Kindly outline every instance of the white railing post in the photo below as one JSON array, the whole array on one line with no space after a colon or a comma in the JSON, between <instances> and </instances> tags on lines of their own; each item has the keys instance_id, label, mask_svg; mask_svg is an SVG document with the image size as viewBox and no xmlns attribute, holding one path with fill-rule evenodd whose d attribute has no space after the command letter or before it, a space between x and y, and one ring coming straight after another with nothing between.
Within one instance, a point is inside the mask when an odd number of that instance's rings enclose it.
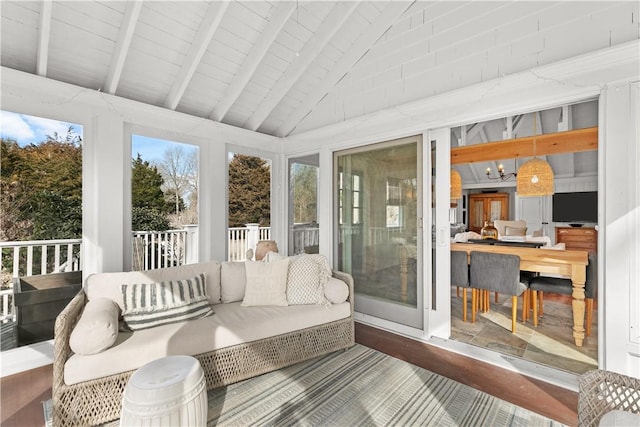
<instances>
[{"instance_id":1,"label":"white railing post","mask_svg":"<svg viewBox=\"0 0 640 427\"><path fill-rule=\"evenodd\" d=\"M183 228L187 231L185 238L186 240L185 244L184 263L189 264L198 262L199 258L199 250L198 232L199 226L196 224L192 225L184 225Z\"/></svg>"},{"instance_id":2,"label":"white railing post","mask_svg":"<svg viewBox=\"0 0 640 427\"><path fill-rule=\"evenodd\" d=\"M256 246L260 239L259 232L259 223L251 223L246 225L247 231L246 241L245 239L246 245L242 254L242 258L245 259L246 257L246 253L248 249L252 249L255 253Z\"/></svg>"}]
</instances>

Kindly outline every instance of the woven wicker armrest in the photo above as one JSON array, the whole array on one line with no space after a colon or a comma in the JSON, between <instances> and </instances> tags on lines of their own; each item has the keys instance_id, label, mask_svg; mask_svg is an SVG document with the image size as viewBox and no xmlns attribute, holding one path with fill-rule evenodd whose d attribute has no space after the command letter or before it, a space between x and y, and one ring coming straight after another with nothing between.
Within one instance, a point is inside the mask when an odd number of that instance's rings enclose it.
<instances>
[{"instance_id":1,"label":"woven wicker armrest","mask_svg":"<svg viewBox=\"0 0 640 427\"><path fill-rule=\"evenodd\" d=\"M54 351L53 374L53 389L63 384L63 380L64 365L71 355L71 351L69 343L70 336L72 331L79 319L86 302L86 295L82 289L78 293L69 303L56 318L54 329Z\"/></svg>"},{"instance_id":2,"label":"woven wicker armrest","mask_svg":"<svg viewBox=\"0 0 640 427\"><path fill-rule=\"evenodd\" d=\"M623 410L633 413L640 414L640 379L613 372L602 370L593 370L581 375L579 382L578 415L578 426L598 426L603 415L613 410Z\"/></svg>"}]
</instances>

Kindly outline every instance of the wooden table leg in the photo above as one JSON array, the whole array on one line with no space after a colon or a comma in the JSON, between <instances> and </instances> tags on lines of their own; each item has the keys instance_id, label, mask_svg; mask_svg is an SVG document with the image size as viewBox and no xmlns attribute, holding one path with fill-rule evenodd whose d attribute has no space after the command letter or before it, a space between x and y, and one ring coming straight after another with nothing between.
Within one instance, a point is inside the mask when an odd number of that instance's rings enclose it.
<instances>
[{"instance_id":1,"label":"wooden table leg","mask_svg":"<svg viewBox=\"0 0 640 427\"><path fill-rule=\"evenodd\" d=\"M573 319L573 334L576 346L582 347L585 334L584 324L585 306L585 294L584 290L586 274L585 270L586 270L585 266L574 266L572 268L572 295L573 299L572 303Z\"/></svg>"},{"instance_id":2,"label":"wooden table leg","mask_svg":"<svg viewBox=\"0 0 640 427\"><path fill-rule=\"evenodd\" d=\"M402 302L407 302L407 295L408 273L408 254L406 248L400 248L400 271L401 285L401 289L400 293Z\"/></svg>"}]
</instances>

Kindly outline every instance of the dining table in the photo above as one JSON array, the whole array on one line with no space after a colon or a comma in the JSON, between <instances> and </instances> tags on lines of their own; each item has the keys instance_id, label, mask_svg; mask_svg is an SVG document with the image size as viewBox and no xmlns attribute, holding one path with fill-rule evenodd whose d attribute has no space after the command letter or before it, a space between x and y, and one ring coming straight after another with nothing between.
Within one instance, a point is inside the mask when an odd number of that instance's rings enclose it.
<instances>
[{"instance_id":1,"label":"dining table","mask_svg":"<svg viewBox=\"0 0 640 427\"><path fill-rule=\"evenodd\" d=\"M580 250L564 250L511 246L478 244L472 243L452 243L450 250L463 251L467 253L469 259L470 252L475 251L516 255L520 257L520 270L546 274L552 274L566 276L572 280L572 303L573 325L573 335L576 346L581 347L585 336L584 322L585 308L585 292L586 270L588 262L588 252Z\"/></svg>"}]
</instances>

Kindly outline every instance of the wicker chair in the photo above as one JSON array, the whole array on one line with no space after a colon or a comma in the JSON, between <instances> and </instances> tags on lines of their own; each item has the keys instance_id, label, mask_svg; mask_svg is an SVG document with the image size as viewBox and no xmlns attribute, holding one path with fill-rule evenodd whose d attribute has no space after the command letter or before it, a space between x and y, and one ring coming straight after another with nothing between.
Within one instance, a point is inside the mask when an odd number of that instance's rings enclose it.
<instances>
[{"instance_id":1,"label":"wicker chair","mask_svg":"<svg viewBox=\"0 0 640 427\"><path fill-rule=\"evenodd\" d=\"M578 413L578 426L598 426L602 417L608 412L615 410L623 410L640 415L640 379L609 371L601 370L593 370L581 375L579 382Z\"/></svg>"}]
</instances>

